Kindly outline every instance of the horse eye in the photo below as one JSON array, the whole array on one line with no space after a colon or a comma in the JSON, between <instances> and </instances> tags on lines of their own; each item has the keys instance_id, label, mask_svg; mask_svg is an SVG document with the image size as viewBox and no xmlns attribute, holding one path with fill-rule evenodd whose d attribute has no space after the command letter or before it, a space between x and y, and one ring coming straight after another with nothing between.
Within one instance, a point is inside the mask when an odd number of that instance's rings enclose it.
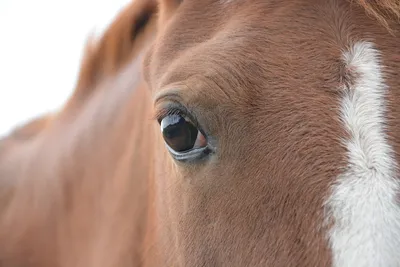
<instances>
[{"instance_id":1,"label":"horse eye","mask_svg":"<svg viewBox=\"0 0 400 267\"><path fill-rule=\"evenodd\" d=\"M168 115L162 119L161 124L161 129L163 136L164 140L169 147L175 152L182 153L198 148L203 148L207 146L207 142L204 136L194 124L182 116L178 114Z\"/></svg>"}]
</instances>

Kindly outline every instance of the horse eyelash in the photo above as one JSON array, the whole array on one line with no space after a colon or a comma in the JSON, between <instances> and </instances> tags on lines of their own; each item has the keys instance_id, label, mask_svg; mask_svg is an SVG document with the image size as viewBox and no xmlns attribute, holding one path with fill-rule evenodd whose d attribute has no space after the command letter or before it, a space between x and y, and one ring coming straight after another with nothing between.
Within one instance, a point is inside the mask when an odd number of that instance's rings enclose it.
<instances>
[{"instance_id":1,"label":"horse eyelash","mask_svg":"<svg viewBox=\"0 0 400 267\"><path fill-rule=\"evenodd\" d=\"M156 119L160 124L162 120L162 119L166 117L166 116L175 115L179 115L184 117L188 117L185 111L181 110L180 108L174 107L169 107L165 108L164 108L156 112L155 116L154 114L154 119Z\"/></svg>"},{"instance_id":2,"label":"horse eyelash","mask_svg":"<svg viewBox=\"0 0 400 267\"><path fill-rule=\"evenodd\" d=\"M159 125L164 117L172 115L179 115L183 117L187 120L191 122L193 124L200 130L201 128L199 124L195 115L188 111L185 107L178 103L174 103L174 104L165 107L156 112L155 116L153 117L158 121Z\"/></svg>"}]
</instances>

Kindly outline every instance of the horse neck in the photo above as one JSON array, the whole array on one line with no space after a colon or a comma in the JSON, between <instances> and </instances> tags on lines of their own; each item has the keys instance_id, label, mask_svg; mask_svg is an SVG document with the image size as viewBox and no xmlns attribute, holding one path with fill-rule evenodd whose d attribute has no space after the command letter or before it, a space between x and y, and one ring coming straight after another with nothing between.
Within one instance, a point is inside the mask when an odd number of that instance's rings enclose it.
<instances>
[{"instance_id":1,"label":"horse neck","mask_svg":"<svg viewBox=\"0 0 400 267\"><path fill-rule=\"evenodd\" d=\"M137 66L130 66L119 77L104 84L84 105L76 106L79 110L64 110L46 132L31 142L15 149L8 159L6 168L0 167L0 177L7 182L8 187L2 187L3 210L1 214L0 237L4 241L0 247L1 263L23 264L32 266L142 266L145 242L151 242L151 236L146 234L147 226L149 195L148 181L151 176L153 151L149 93L142 83Z\"/></svg>"}]
</instances>

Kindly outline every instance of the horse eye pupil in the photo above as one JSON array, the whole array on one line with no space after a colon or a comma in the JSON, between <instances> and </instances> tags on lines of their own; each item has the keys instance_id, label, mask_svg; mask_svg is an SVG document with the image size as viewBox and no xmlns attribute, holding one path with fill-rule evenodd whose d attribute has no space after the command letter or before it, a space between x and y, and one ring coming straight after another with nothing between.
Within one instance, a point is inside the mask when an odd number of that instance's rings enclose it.
<instances>
[{"instance_id":1,"label":"horse eye pupil","mask_svg":"<svg viewBox=\"0 0 400 267\"><path fill-rule=\"evenodd\" d=\"M195 145L198 133L198 129L190 122L186 121L182 116L176 115L169 115L163 119L161 123L161 127L163 135L165 141L171 148L177 152L183 152L192 149Z\"/></svg>"}]
</instances>

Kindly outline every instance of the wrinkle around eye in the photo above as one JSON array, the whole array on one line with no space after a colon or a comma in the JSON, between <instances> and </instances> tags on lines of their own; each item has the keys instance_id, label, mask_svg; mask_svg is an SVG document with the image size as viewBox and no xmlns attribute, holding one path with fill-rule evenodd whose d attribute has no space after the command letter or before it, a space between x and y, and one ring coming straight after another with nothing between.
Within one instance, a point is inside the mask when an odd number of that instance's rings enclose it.
<instances>
[{"instance_id":1,"label":"wrinkle around eye","mask_svg":"<svg viewBox=\"0 0 400 267\"><path fill-rule=\"evenodd\" d=\"M154 109L156 113L164 109L169 102L174 102L181 103L194 118L198 123L205 134L216 141L213 142L216 147L220 129L225 128L224 123L227 123L226 116L230 115L225 113L229 109L223 108L231 103L230 99L221 93L220 92L221 88L212 88L217 86L213 84L213 81L208 81L208 78L198 74L194 74L187 79L172 83L160 88L153 96Z\"/></svg>"}]
</instances>

